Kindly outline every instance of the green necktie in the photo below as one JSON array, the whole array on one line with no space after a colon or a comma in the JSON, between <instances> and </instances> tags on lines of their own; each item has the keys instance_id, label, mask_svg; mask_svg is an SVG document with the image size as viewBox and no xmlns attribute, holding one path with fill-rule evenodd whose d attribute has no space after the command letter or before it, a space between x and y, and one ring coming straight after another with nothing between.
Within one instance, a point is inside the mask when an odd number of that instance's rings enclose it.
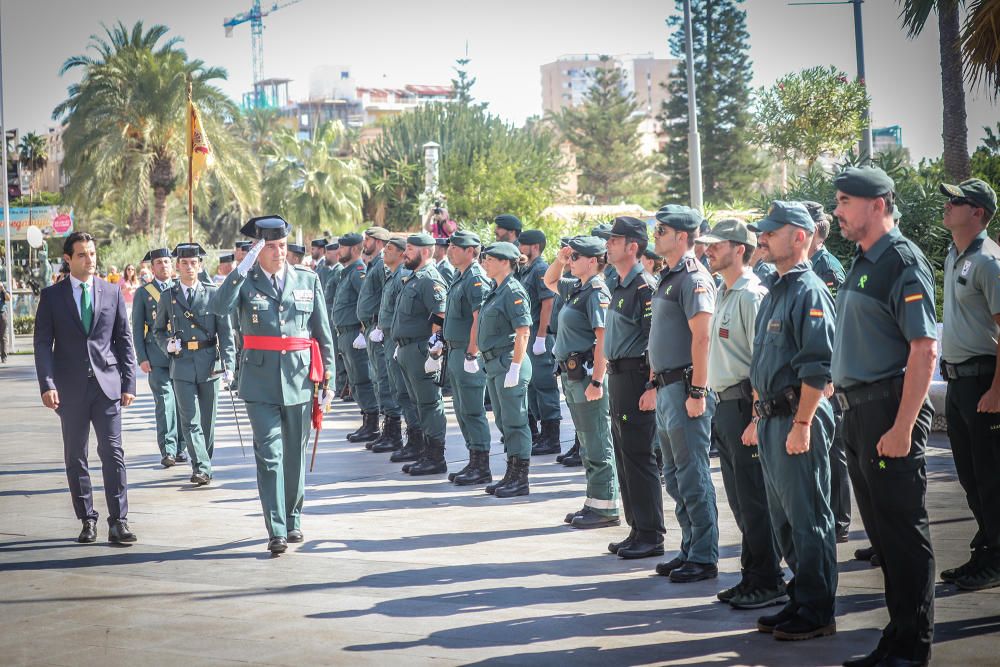
<instances>
[{"instance_id":1,"label":"green necktie","mask_svg":"<svg viewBox=\"0 0 1000 667\"><path fill-rule=\"evenodd\" d=\"M81 318L84 330L89 334L93 318L93 306L88 283L81 283L82 294L81 295Z\"/></svg>"}]
</instances>

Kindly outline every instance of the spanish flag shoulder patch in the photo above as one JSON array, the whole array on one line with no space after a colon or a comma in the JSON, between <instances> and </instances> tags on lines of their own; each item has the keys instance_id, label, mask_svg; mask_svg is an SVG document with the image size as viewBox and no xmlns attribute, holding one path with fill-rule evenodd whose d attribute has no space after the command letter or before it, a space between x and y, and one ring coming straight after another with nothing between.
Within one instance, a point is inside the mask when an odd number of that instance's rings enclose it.
<instances>
[{"instance_id":1,"label":"spanish flag shoulder patch","mask_svg":"<svg viewBox=\"0 0 1000 667\"><path fill-rule=\"evenodd\" d=\"M904 296L904 303L911 303L916 302L922 300L923 295L919 293L908 295Z\"/></svg>"},{"instance_id":2,"label":"spanish flag shoulder patch","mask_svg":"<svg viewBox=\"0 0 1000 667\"><path fill-rule=\"evenodd\" d=\"M608 308L610 304L608 303L603 303L603 302L598 305L602 308Z\"/></svg>"},{"instance_id":3,"label":"spanish flag shoulder patch","mask_svg":"<svg viewBox=\"0 0 1000 667\"><path fill-rule=\"evenodd\" d=\"M482 282L477 282L473 283L473 286L477 287L482 286Z\"/></svg>"},{"instance_id":4,"label":"spanish flag shoulder patch","mask_svg":"<svg viewBox=\"0 0 1000 667\"><path fill-rule=\"evenodd\" d=\"M523 303L523 299L518 299L513 302L515 306L516 305Z\"/></svg>"},{"instance_id":5,"label":"spanish flag shoulder patch","mask_svg":"<svg viewBox=\"0 0 1000 667\"><path fill-rule=\"evenodd\" d=\"M824 315L824 310L814 308L809 310L809 317L822 318Z\"/></svg>"}]
</instances>

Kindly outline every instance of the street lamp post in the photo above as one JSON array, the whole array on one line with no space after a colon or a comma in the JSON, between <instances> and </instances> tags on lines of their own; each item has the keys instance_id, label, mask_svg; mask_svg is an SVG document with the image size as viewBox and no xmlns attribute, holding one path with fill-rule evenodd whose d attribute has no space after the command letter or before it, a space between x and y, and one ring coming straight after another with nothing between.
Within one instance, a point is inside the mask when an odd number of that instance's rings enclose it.
<instances>
[{"instance_id":1,"label":"street lamp post","mask_svg":"<svg viewBox=\"0 0 1000 667\"><path fill-rule=\"evenodd\" d=\"M423 144L425 172L425 189L428 193L437 191L439 182L439 171L440 145L432 141Z\"/></svg>"},{"instance_id":2,"label":"street lamp post","mask_svg":"<svg viewBox=\"0 0 1000 667\"><path fill-rule=\"evenodd\" d=\"M693 36L690 0L684 0L684 23L686 35L686 62L688 102L689 138L689 170L691 206L701 211L703 202L700 141L698 129L695 73L693 55Z\"/></svg>"},{"instance_id":3,"label":"street lamp post","mask_svg":"<svg viewBox=\"0 0 1000 667\"><path fill-rule=\"evenodd\" d=\"M9 211L9 193L6 139L6 127L4 122L3 101L2 37L0 38L0 133L3 137L2 160L2 166L4 183L3 192L3 207L4 227L6 279L9 293L13 296L12 252L11 241L11 227ZM7 320L7 333L10 344L10 353L16 352L16 343L13 324L13 304L10 305L11 312Z\"/></svg>"}]
</instances>

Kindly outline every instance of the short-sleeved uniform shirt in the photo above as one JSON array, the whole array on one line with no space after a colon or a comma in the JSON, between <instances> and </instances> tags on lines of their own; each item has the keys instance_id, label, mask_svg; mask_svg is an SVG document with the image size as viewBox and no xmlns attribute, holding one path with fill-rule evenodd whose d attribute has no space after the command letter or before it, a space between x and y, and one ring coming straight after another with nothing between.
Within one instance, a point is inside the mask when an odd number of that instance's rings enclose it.
<instances>
[{"instance_id":1,"label":"short-sleeved uniform shirt","mask_svg":"<svg viewBox=\"0 0 1000 667\"><path fill-rule=\"evenodd\" d=\"M829 381L835 322L833 297L820 278L812 270L808 261L796 265L784 275L776 274L767 281L768 292L761 302L756 319L752 358L749 372L751 383L762 400L775 399L788 387L800 387L803 382L814 388L823 389Z\"/></svg>"},{"instance_id":2,"label":"short-sleeved uniform shirt","mask_svg":"<svg viewBox=\"0 0 1000 667\"><path fill-rule=\"evenodd\" d=\"M383 287L381 303L379 313L378 326L383 332L386 340L392 340L392 329L397 309L398 297L403 285L403 279L411 275L411 271L401 262L387 278Z\"/></svg>"},{"instance_id":3,"label":"short-sleeved uniform shirt","mask_svg":"<svg viewBox=\"0 0 1000 667\"><path fill-rule=\"evenodd\" d=\"M917 246L903 236L898 227L894 227L864 252L858 251L836 300L837 320L832 365L832 380L838 388L850 388L856 385L872 383L903 374L908 358L910 341L921 338L936 338L933 273L929 262Z\"/></svg>"},{"instance_id":4,"label":"short-sleeved uniform shirt","mask_svg":"<svg viewBox=\"0 0 1000 667\"><path fill-rule=\"evenodd\" d=\"M362 285L357 303L357 318L367 326L377 322L386 275L382 251L368 264L367 275Z\"/></svg>"},{"instance_id":5,"label":"short-sleeved uniform shirt","mask_svg":"<svg viewBox=\"0 0 1000 667\"><path fill-rule=\"evenodd\" d=\"M331 321L334 326L342 327L360 324L357 312L357 306L360 293L367 274L367 265L359 258L344 266L336 292L331 313Z\"/></svg>"},{"instance_id":6,"label":"short-sleeved uniform shirt","mask_svg":"<svg viewBox=\"0 0 1000 667\"><path fill-rule=\"evenodd\" d=\"M653 277L644 271L640 263L636 263L622 280L616 275L609 284L611 302L608 311L604 342L604 349L606 357L611 360L641 357L645 355L649 342L649 336L652 319L652 299L655 288Z\"/></svg>"},{"instance_id":7,"label":"short-sleeved uniform shirt","mask_svg":"<svg viewBox=\"0 0 1000 667\"><path fill-rule=\"evenodd\" d=\"M564 300L563 306L560 310L558 332L552 353L557 361L565 361L571 354L592 351L596 343L595 328L605 328L608 308L610 304L610 294L602 274L597 274L585 283L575 278L561 278L559 284L559 294Z\"/></svg>"},{"instance_id":8,"label":"short-sleeved uniform shirt","mask_svg":"<svg viewBox=\"0 0 1000 667\"><path fill-rule=\"evenodd\" d=\"M745 268L742 276L729 289L723 284L718 293L711 323L708 374L708 384L717 391L728 389L748 379L755 336L756 317L761 303L767 291L758 278L749 268Z\"/></svg>"},{"instance_id":9,"label":"short-sleeved uniform shirt","mask_svg":"<svg viewBox=\"0 0 1000 667\"><path fill-rule=\"evenodd\" d=\"M532 322L531 327L532 336L536 336L540 318L542 304L543 300L555 298L556 294L545 286L543 279L549 265L542 258L538 257L518 272L517 278L525 290L529 298Z\"/></svg>"},{"instance_id":10,"label":"short-sleeved uniform shirt","mask_svg":"<svg viewBox=\"0 0 1000 667\"><path fill-rule=\"evenodd\" d=\"M768 277L777 272L773 264L759 260L754 266L752 270L758 277L763 284Z\"/></svg>"},{"instance_id":11,"label":"short-sleeved uniform shirt","mask_svg":"<svg viewBox=\"0 0 1000 667\"><path fill-rule=\"evenodd\" d=\"M465 270L458 273L448 288L443 333L445 340L452 346L467 347L470 340L473 323L473 314L478 311L491 288L491 283L478 263L473 261Z\"/></svg>"},{"instance_id":12,"label":"short-sleeved uniform shirt","mask_svg":"<svg viewBox=\"0 0 1000 667\"><path fill-rule=\"evenodd\" d=\"M960 256L953 245L945 261L944 294L944 325L942 329L942 359L948 363L957 364L979 356L996 356L999 329L993 316L1000 313L1000 246L988 238L985 229Z\"/></svg>"},{"instance_id":13,"label":"short-sleeved uniform shirt","mask_svg":"<svg viewBox=\"0 0 1000 667\"><path fill-rule=\"evenodd\" d=\"M520 327L530 327L532 323L530 301L526 291L519 281L511 274L487 294L479 313L477 339L480 350L485 351L512 347L515 336L515 330Z\"/></svg>"},{"instance_id":14,"label":"short-sleeved uniform shirt","mask_svg":"<svg viewBox=\"0 0 1000 667\"><path fill-rule=\"evenodd\" d=\"M684 256L674 267L664 269L653 297L649 352L650 364L655 372L677 369L692 365L691 348L692 337L689 320L703 312L711 314L714 310L716 289L714 281L708 271L690 252Z\"/></svg>"},{"instance_id":15,"label":"short-sleeved uniform shirt","mask_svg":"<svg viewBox=\"0 0 1000 667\"><path fill-rule=\"evenodd\" d=\"M824 247L820 247L810 258L813 270L821 279L834 295L844 282L846 277L846 272L840 261Z\"/></svg>"},{"instance_id":16,"label":"short-sleeved uniform shirt","mask_svg":"<svg viewBox=\"0 0 1000 667\"><path fill-rule=\"evenodd\" d=\"M397 311L392 329L394 339L429 337L432 331L431 315L442 315L445 311L446 293L447 289L444 281L433 264L428 264L412 272L409 277L405 278L397 300Z\"/></svg>"}]
</instances>

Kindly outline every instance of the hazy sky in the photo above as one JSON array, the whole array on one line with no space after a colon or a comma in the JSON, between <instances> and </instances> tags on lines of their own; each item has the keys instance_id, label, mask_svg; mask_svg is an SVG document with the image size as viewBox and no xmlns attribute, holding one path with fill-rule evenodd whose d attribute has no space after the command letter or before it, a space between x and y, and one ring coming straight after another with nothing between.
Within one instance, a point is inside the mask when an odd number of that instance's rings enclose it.
<instances>
[{"instance_id":1,"label":"hazy sky","mask_svg":"<svg viewBox=\"0 0 1000 667\"><path fill-rule=\"evenodd\" d=\"M617 2L589 0L506 0L502 2L415 1L348 2L341 0L302 0L264 19L264 76L292 78L291 97L304 98L314 69L325 65L349 69L358 85L448 84L455 59L463 55L468 42L471 74L478 78L473 94L502 116L516 123L541 112L540 65L570 53L652 53L657 57L669 57L666 17L675 11L673 0ZM171 35L182 36L189 56L226 69L230 77L221 87L237 100L251 85L249 24L237 27L232 38L225 39L222 20L250 7L250 0L0 0L6 126L39 132L52 125L51 109L66 97L66 88L78 75L60 77L57 70L67 57L85 52L90 34L101 31L101 21L169 25ZM916 158L941 154L941 98L936 23L916 41L907 40L898 25L896 0L869 0L864 5L867 70L875 126L901 125L904 143ZM746 0L755 86L768 85L784 73L816 65L835 65L852 75L856 72L851 6L792 7L779 0ZM979 91L968 92L970 149L980 142L983 127L1000 121L1000 108Z\"/></svg>"}]
</instances>

